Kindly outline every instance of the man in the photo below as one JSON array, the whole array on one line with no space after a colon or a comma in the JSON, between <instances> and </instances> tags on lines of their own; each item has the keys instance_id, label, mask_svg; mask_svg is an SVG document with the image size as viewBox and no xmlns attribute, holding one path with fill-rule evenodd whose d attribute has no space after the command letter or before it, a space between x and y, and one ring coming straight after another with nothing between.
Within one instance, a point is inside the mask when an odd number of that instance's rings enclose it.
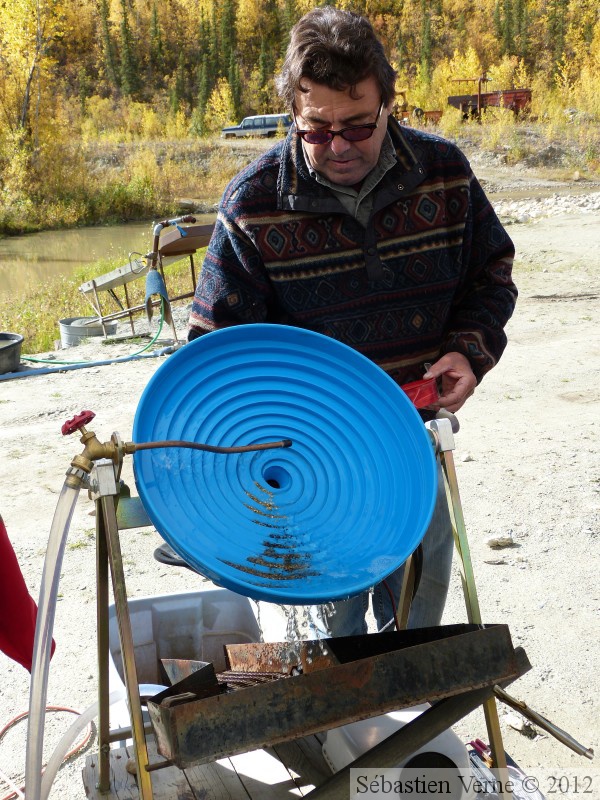
<instances>
[{"instance_id":1,"label":"man","mask_svg":"<svg viewBox=\"0 0 600 800\"><path fill-rule=\"evenodd\" d=\"M295 325L336 338L371 358L399 384L430 376L440 379L441 395L437 408L457 411L500 357L507 342L503 329L513 310L517 294L511 275L514 249L461 151L443 139L399 125L392 115L395 74L368 20L355 14L327 6L309 11L294 27L277 86L295 121L286 138L235 177L225 191L196 292L190 320L189 340L211 330L235 324L265 322ZM423 542L423 573L408 623L413 627L440 624L447 592L453 545L447 507L442 492ZM335 635L364 633L368 593L337 604L328 624ZM374 591L373 610L380 629L393 617L388 588L397 599L403 570L399 570Z\"/></svg>"}]
</instances>

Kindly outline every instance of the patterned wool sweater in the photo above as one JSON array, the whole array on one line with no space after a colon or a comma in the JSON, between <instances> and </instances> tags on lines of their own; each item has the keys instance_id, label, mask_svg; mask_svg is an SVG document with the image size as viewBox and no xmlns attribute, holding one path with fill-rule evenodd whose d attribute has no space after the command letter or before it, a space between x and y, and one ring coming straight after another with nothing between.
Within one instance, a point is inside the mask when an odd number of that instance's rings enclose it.
<instances>
[{"instance_id":1,"label":"patterned wool sweater","mask_svg":"<svg viewBox=\"0 0 600 800\"><path fill-rule=\"evenodd\" d=\"M425 362L433 362L446 352L458 351L467 357L478 380L498 361L507 343L503 328L513 312L517 293L511 277L514 248L462 153L449 142L417 130L401 127L391 117L388 126L398 161L377 186L371 215L366 228L350 215L330 190L310 177L299 138L293 133L233 178L223 195L212 240L207 250L190 317L189 340L208 331L234 324L264 322L289 324L319 332L342 341L376 362L400 384L423 377Z\"/></svg>"}]
</instances>

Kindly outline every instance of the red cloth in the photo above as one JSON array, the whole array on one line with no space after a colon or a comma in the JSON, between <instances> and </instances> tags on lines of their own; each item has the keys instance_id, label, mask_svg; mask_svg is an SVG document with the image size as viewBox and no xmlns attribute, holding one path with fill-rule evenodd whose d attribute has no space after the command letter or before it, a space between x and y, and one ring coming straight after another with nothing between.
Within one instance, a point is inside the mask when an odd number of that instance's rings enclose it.
<instances>
[{"instance_id":1,"label":"red cloth","mask_svg":"<svg viewBox=\"0 0 600 800\"><path fill-rule=\"evenodd\" d=\"M0 650L27 669L31 671L37 607L35 602L29 593L3 521L0 516ZM56 646L53 640L52 654Z\"/></svg>"}]
</instances>

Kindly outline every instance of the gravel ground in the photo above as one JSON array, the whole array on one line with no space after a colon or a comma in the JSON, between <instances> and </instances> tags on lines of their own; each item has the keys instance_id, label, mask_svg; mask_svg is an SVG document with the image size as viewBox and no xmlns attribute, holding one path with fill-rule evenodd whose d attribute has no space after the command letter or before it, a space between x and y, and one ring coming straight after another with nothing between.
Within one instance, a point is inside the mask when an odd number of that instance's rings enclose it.
<instances>
[{"instance_id":1,"label":"gravel ground","mask_svg":"<svg viewBox=\"0 0 600 800\"><path fill-rule=\"evenodd\" d=\"M476 170L514 238L519 253L514 275L521 291L517 310L508 327L508 351L460 414L461 430L457 437L457 468L484 621L508 623L515 642L524 647L534 668L510 690L588 746L598 748L600 709L598 546L599 542L598 421L600 355L597 319L600 223L600 186L578 180L555 181L542 173L510 169L473 159ZM13 380L0 384L0 438L5 476L0 509L32 593L37 596L49 529L66 468L80 446L59 434L62 422L88 406L98 413L93 427L104 440L115 430L128 440L140 393L164 357ZM91 502L82 493L75 509L62 570L55 630L57 651L52 663L47 702L82 710L94 701L96 688L94 522ZM586 797L600 797L600 770L539 730L518 729L523 719L501 710L501 724L507 749L552 797L551 775L592 775L594 785ZM211 587L189 571L162 566L151 556L160 539L151 528L122 533L127 585L131 597ZM28 673L0 653L0 676L2 688L1 727L28 707ZM25 723L17 723L0 739L0 770L18 784L24 775ZM50 800L78 800L85 796L80 774L86 756L95 746L94 740L60 769ZM443 622L464 622L466 617L457 571ZM455 728L464 740L487 736L482 716L475 712ZM107 346L89 343L68 351L67 358L106 359ZM48 752L72 716L63 712L52 717L47 736ZM127 355L139 346L124 342L109 346L111 356ZM185 307L177 311L181 334L188 314ZM134 488L130 463L126 463L123 478ZM504 539L509 546L491 547L490 539ZM569 791L559 796L578 799L579 791ZM0 781L0 798L9 788Z\"/></svg>"}]
</instances>

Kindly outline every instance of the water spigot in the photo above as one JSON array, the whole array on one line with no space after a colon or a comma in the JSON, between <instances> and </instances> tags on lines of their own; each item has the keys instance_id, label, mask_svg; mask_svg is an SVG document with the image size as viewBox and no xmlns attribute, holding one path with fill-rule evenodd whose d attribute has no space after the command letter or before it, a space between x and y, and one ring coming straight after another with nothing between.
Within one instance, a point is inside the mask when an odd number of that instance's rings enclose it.
<instances>
[{"instance_id":1,"label":"water spigot","mask_svg":"<svg viewBox=\"0 0 600 800\"><path fill-rule=\"evenodd\" d=\"M61 430L62 434L66 436L78 431L82 434L80 440L84 447L83 453L74 457L70 465L75 469L84 471L89 474L92 470L94 461L104 458L112 460L117 466L122 456L121 452L114 442L101 443L94 432L86 430L86 426L96 417L95 412L88 410L84 410L62 425Z\"/></svg>"}]
</instances>

